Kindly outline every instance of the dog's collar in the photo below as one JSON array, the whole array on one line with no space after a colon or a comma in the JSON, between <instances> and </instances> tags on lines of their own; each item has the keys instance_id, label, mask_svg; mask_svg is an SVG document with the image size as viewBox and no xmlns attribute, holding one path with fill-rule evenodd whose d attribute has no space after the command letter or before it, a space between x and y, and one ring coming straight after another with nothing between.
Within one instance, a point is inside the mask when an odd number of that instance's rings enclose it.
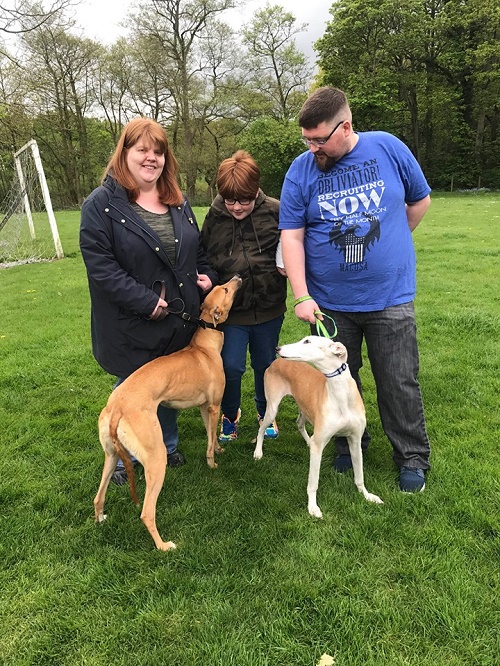
<instances>
[{"instance_id":1,"label":"dog's collar","mask_svg":"<svg viewBox=\"0 0 500 666\"><path fill-rule=\"evenodd\" d=\"M323 373L326 378L331 378L339 375L343 373L347 368L347 364L343 363L342 365L333 372L331 373Z\"/></svg>"},{"instance_id":2,"label":"dog's collar","mask_svg":"<svg viewBox=\"0 0 500 666\"><path fill-rule=\"evenodd\" d=\"M173 298L166 307L158 307L154 316L150 317L150 319L161 320L165 318L168 314L172 314L178 316L184 320L195 323L199 326L204 329L206 328L215 329L216 325L210 322L207 322L184 311L185 304L181 297ZM153 285L153 289L157 282L161 284L160 298L165 300L165 285L164 281L156 281ZM176 301L180 301L180 309L176 310L172 309L172 303Z\"/></svg>"},{"instance_id":3,"label":"dog's collar","mask_svg":"<svg viewBox=\"0 0 500 666\"><path fill-rule=\"evenodd\" d=\"M207 322L198 317L193 316L186 312L180 313L173 313L171 314L176 314L186 321L193 322L202 328L216 329L216 325L210 322Z\"/></svg>"},{"instance_id":4,"label":"dog's collar","mask_svg":"<svg viewBox=\"0 0 500 666\"><path fill-rule=\"evenodd\" d=\"M169 304L166 308L160 308L163 312L157 317L162 319L168 314L174 315L179 317L186 321L191 322L196 324L200 327L204 329L206 328L215 329L216 325L210 322L205 321L200 318L190 314L188 312L182 311L185 306L184 301L180 298L174 298ZM172 303L178 300L182 303L181 304L180 309L176 310L172 309ZM161 296L163 298L165 297Z\"/></svg>"}]
</instances>

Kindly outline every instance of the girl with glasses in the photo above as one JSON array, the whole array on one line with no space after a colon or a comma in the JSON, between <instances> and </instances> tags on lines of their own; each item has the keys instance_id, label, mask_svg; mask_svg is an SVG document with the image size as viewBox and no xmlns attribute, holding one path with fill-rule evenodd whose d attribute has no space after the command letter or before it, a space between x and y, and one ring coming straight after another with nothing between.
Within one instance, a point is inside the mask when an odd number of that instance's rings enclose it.
<instances>
[{"instance_id":1,"label":"girl with glasses","mask_svg":"<svg viewBox=\"0 0 500 666\"><path fill-rule=\"evenodd\" d=\"M222 356L226 378L226 386L222 402L222 415L219 442L237 440L239 422L241 415L241 381L246 368L247 349L254 374L255 401L258 421L264 416L266 408L263 377L265 371L274 359L286 307L287 284L284 271L276 266L276 254L279 241L278 221L279 201L267 196L260 188L260 171L254 160L247 152L240 150L220 164L217 176L218 193L207 214L201 232L203 245L210 264L217 272L222 283L237 273L243 278L243 284L237 295L226 322L221 328L225 332ZM275 422L266 431L266 438L276 438L279 432Z\"/></svg>"}]
</instances>

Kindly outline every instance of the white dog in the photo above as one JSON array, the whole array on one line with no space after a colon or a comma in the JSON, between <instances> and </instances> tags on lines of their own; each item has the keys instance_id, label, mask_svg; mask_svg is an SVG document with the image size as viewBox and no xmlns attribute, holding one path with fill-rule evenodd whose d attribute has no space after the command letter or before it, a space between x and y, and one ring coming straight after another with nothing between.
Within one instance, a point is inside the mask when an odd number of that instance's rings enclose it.
<instances>
[{"instance_id":1,"label":"white dog","mask_svg":"<svg viewBox=\"0 0 500 666\"><path fill-rule=\"evenodd\" d=\"M259 430L253 458L260 459L263 454L263 440L266 427L274 421L280 403L284 396L291 395L299 405L298 428L310 449L310 464L307 490L308 496L308 510L311 515L321 519L322 515L316 499L321 461L323 449L333 436L338 435L347 437L353 468L355 485L367 500L376 503L383 503L379 497L367 491L364 484L361 439L366 423L364 405L356 384L351 375L347 363L347 350L343 344L321 336L309 336L296 343L281 346L276 349L279 356L266 371L264 379L267 408ZM306 420L314 426L314 433L310 438L305 427Z\"/></svg>"}]
</instances>

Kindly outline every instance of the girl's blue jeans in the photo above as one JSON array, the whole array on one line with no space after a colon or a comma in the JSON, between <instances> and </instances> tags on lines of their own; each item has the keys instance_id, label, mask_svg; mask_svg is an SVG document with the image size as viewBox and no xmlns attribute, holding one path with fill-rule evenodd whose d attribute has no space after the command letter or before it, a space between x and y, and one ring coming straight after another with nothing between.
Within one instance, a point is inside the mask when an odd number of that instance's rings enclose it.
<instances>
[{"instance_id":1,"label":"girl's blue jeans","mask_svg":"<svg viewBox=\"0 0 500 666\"><path fill-rule=\"evenodd\" d=\"M284 314L265 323L243 326L229 325L224 327L224 345L221 353L223 362L226 380L226 385L221 405L223 414L233 422L236 418L241 402L241 391L242 377L246 369L247 353L247 348L250 356L250 361L254 374L255 402L258 414L263 416L266 409L266 401L264 391L264 374L266 370L276 357L276 350L283 321Z\"/></svg>"}]
</instances>

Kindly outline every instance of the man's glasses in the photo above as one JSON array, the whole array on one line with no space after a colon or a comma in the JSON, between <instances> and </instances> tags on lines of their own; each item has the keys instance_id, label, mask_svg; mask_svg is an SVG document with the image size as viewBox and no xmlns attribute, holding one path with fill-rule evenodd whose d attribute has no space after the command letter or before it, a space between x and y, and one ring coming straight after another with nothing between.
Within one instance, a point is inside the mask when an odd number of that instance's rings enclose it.
<instances>
[{"instance_id":1,"label":"man's glasses","mask_svg":"<svg viewBox=\"0 0 500 666\"><path fill-rule=\"evenodd\" d=\"M326 144L334 133L346 120L342 120L335 126L328 136L324 139L309 139L303 136L302 135L302 140L305 145L310 146L320 147Z\"/></svg>"},{"instance_id":2,"label":"man's glasses","mask_svg":"<svg viewBox=\"0 0 500 666\"><path fill-rule=\"evenodd\" d=\"M233 206L237 203L238 203L242 206L246 206L250 204L255 200L253 199L226 199L225 197L224 202L226 205Z\"/></svg>"}]
</instances>

